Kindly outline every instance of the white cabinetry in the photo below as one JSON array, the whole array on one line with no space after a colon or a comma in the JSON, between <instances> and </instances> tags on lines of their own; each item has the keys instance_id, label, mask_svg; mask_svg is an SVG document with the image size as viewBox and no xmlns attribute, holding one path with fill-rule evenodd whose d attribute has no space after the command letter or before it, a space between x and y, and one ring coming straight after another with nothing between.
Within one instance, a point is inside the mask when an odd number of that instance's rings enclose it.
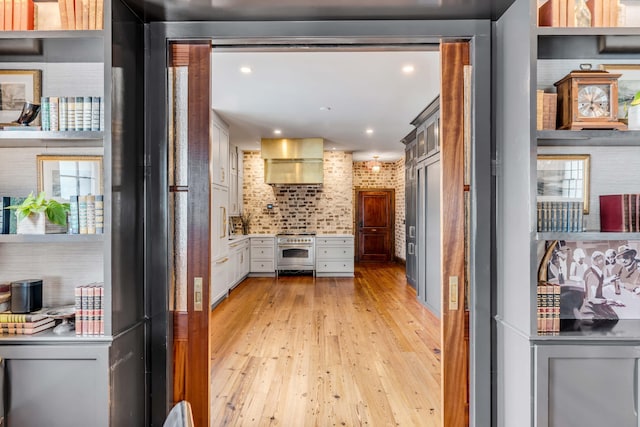
<instances>
[{"instance_id":1,"label":"white cabinetry","mask_svg":"<svg viewBox=\"0 0 640 427\"><path fill-rule=\"evenodd\" d=\"M316 238L316 277L327 277L331 276L340 277L354 277L354 239L352 235L347 236L336 236L326 237L322 236Z\"/></svg>"},{"instance_id":2,"label":"white cabinetry","mask_svg":"<svg viewBox=\"0 0 640 427\"><path fill-rule=\"evenodd\" d=\"M229 184L229 172L228 168L229 158L229 134L228 127L218 116L214 111L212 111L211 132L211 141L210 154L211 158L210 167L211 167L210 174L212 183L227 187Z\"/></svg>"},{"instance_id":3,"label":"white cabinetry","mask_svg":"<svg viewBox=\"0 0 640 427\"><path fill-rule=\"evenodd\" d=\"M252 276L275 276L275 237L251 237L251 250L250 259L251 263L250 274Z\"/></svg>"},{"instance_id":4,"label":"white cabinetry","mask_svg":"<svg viewBox=\"0 0 640 427\"><path fill-rule=\"evenodd\" d=\"M241 282L249 273L250 253L250 240L247 238L241 238L236 241L231 242L229 245L231 268L231 274L229 275L230 289L231 289Z\"/></svg>"},{"instance_id":5,"label":"white cabinetry","mask_svg":"<svg viewBox=\"0 0 640 427\"><path fill-rule=\"evenodd\" d=\"M243 168L242 166L243 152L235 146L230 146L229 151L229 168L230 172L229 181L229 207L230 211L228 215L237 216L242 213L243 193L243 179L242 174Z\"/></svg>"},{"instance_id":6,"label":"white cabinetry","mask_svg":"<svg viewBox=\"0 0 640 427\"><path fill-rule=\"evenodd\" d=\"M232 264L228 255L225 255L213 260L211 264L211 277L210 281L211 285L210 300L211 308L212 308L228 295L230 284L230 277L232 273Z\"/></svg>"}]
</instances>

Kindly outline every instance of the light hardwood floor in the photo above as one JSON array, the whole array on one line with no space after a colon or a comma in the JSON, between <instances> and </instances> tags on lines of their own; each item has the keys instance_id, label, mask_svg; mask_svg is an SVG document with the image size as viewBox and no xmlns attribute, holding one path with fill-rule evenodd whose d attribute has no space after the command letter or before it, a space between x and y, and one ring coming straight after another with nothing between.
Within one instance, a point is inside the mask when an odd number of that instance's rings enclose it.
<instances>
[{"instance_id":1,"label":"light hardwood floor","mask_svg":"<svg viewBox=\"0 0 640 427\"><path fill-rule=\"evenodd\" d=\"M360 264L356 266L356 278L313 278L309 276L287 276L278 278L248 278L233 290L228 298L212 311L212 426L419 426L440 426L440 342L439 321L417 301L415 291L406 284L403 265Z\"/></svg>"}]
</instances>

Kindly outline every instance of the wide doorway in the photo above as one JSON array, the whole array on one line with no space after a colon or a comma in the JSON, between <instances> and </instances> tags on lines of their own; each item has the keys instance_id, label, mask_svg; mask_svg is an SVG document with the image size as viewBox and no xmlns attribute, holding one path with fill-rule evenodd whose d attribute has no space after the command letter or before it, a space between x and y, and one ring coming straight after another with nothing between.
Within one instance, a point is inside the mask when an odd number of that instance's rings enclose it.
<instances>
[{"instance_id":1,"label":"wide doorway","mask_svg":"<svg viewBox=\"0 0 640 427\"><path fill-rule=\"evenodd\" d=\"M460 255L464 252L461 246L455 248L455 241L465 241L459 238L458 234L464 233L462 224L456 222L453 226L456 232L449 235L449 238L452 239L451 248L456 250L452 251L457 254L454 258L454 262L449 263L443 262L443 268L448 269L449 277L454 277L450 274L456 274L456 278L460 278L461 286L454 288L443 288L443 299L448 302L455 301L465 301L463 290L465 279L463 275L464 269L462 265L458 265L458 262L464 258ZM458 45L452 49L461 50L453 52L451 68L451 88L443 81L443 87L446 89L451 89L452 93L458 93L450 99L458 100L462 105L462 91L461 87L462 75L462 68L464 64L468 62L468 49L466 54L463 52L467 43L454 43L450 45ZM444 363L443 366L448 368L442 370L444 379L443 387L447 401L451 403L455 400L462 398L468 404L466 399L468 395L465 391L467 386L467 376L459 377L459 368L457 374L450 377L446 373L451 367ZM270 188L264 192L268 195L270 190L272 195L270 200L259 200L256 212L266 218L270 218L271 224L267 221L257 221L260 227L264 227L265 222L269 226L273 223L277 227L282 218L274 217L274 212L272 209L276 208L281 204L279 200L274 200L278 203L268 203L274 201L273 190L274 189ZM462 339L464 334L457 333L453 334L442 333L443 338L442 346L447 352L451 351L451 355L455 353L457 348L459 355L469 354L466 349L466 344ZM315 222L316 231L320 226L337 227L343 227L340 222L336 221L327 225L327 221L322 221L312 214L306 217L307 224ZM355 162L353 158L348 155L346 149L343 154L333 154L334 150L330 150L328 155L325 150L325 156L333 156L342 157L343 164L349 165L352 169ZM354 178L353 173L349 174L348 172L344 174L344 179L340 181L340 185L345 185L345 180L347 184L348 193L353 193L354 183ZM452 216L444 214L443 216L451 218L463 218L464 204L456 203L451 206L459 210ZM244 181L243 188L246 188L247 181L257 185L259 182L254 175L252 178L251 172L247 172L242 175ZM460 317L457 316L448 322L454 322L446 326L454 326L457 328L464 328L464 316ZM445 403L443 413L443 422L448 425L463 425L456 422L455 424L447 423L447 413L452 410ZM443 109L443 121L446 116L444 113L448 111L448 114L451 114L452 110L456 105L456 101L450 101L450 105ZM458 388L460 385L464 385L463 389L447 394L447 388L456 383ZM211 81L216 82L215 69L207 70L206 74L207 80L211 75ZM453 306L449 304L449 310L454 310L462 313L465 308L462 304ZM214 112L225 119L225 113L221 110L216 112L214 96L212 95L211 104L214 108ZM348 223L352 225L354 212L351 210L347 209L345 217L348 217ZM450 119L450 123L456 127L461 127L461 123L456 123L458 114L454 114ZM335 215L337 203L332 205L324 205L323 208L330 211ZM458 411L458 415L453 416L462 417L461 420L465 420L466 416L466 410L462 407L462 411ZM190 334L187 346L191 345L191 334L198 335L198 329L190 329ZM454 360L458 363L462 362L465 366L468 362L458 356ZM211 323L207 329L207 336L201 337L209 340L208 331L216 327ZM243 200L243 208L250 204L246 196ZM321 190L324 193L330 187L326 182ZM456 164L451 163L448 165L449 170L459 170L453 167ZM231 140L233 132L233 126L229 126L229 135ZM443 150L442 154L443 159L448 159L449 155ZM347 204L353 207L353 201L347 197ZM442 133L446 141L447 130L443 129ZM353 233L350 227L342 230ZM338 194L344 197L344 191L338 191ZM258 230L258 234L260 231L268 233L272 230ZM449 184L448 179L443 179L445 185ZM425 106L429 101L428 96L424 102ZM398 162L398 166L401 170L402 162ZM406 286L409 291L414 292L409 286ZM227 115L226 120L230 122L232 121ZM459 156L451 156L452 159L459 158ZM205 292L204 301L208 300ZM247 162L244 162L243 168L247 166ZM329 231L335 231L329 228L325 233ZM444 239L444 244L447 244L447 239ZM445 226L442 233L447 231ZM205 393L210 390L201 390ZM198 66L203 66L201 61ZM396 208L401 204L396 203ZM189 80L193 76L189 74ZM460 84L460 88L458 88L457 84ZM242 155L246 158L246 153ZM443 166L447 166L443 161ZM320 192L316 189L315 193ZM207 199L210 195L206 194ZM443 357L446 355L443 351ZM187 364L187 369L189 368L189 364ZM213 372L214 377L217 374ZM193 131L189 128L189 132ZM451 214L455 212L447 212ZM455 133L457 138L458 133ZM206 281L204 286L207 286ZM455 294L451 295L452 291ZM200 96L198 99L202 99ZM460 188L462 192L462 186ZM443 402L445 399L441 399Z\"/></svg>"}]
</instances>

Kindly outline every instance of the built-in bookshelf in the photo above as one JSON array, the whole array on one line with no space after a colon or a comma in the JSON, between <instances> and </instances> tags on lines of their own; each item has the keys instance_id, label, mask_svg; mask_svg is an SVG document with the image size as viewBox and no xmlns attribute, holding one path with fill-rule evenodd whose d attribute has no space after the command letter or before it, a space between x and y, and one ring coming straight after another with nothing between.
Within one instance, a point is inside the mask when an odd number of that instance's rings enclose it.
<instances>
[{"instance_id":1,"label":"built-in bookshelf","mask_svg":"<svg viewBox=\"0 0 640 427\"><path fill-rule=\"evenodd\" d=\"M32 235L0 234L0 284L27 278L42 279L43 307L75 306L75 288L102 282L104 293L102 303L104 327L97 335L77 334L74 329L56 333L53 328L31 335L0 335L0 357L6 361L5 370L9 379L4 385L13 398L4 411L11 425L64 425L143 425L144 391L144 302L142 297L143 277L138 265L142 265L141 188L139 164L144 141L141 124L144 120L142 102L125 103L125 87L142 87L142 61L137 59L143 50L142 23L121 3L103 2L104 18L93 25L96 29L77 29L61 25L59 2L37 2L36 8L49 11L55 22L43 30L35 20L33 30L0 31L0 67L5 72L0 78L10 75L12 70L26 70L40 78L32 87L28 81L27 100L39 103L43 97L99 97L105 125L94 131L56 131L21 129L0 130L0 157L4 161L0 173L0 195L21 197L37 191L39 183L39 160L44 157L77 156L100 158L101 191L92 194L104 194L104 234L50 234ZM68 411L69 393L49 393L41 398L28 376L41 379L72 392L75 410ZM112 115L113 98L119 99L118 114ZM30 125L42 127L41 115ZM38 400L38 405L26 402L24 396ZM112 53L116 48L121 55L115 61ZM18 117L5 118L0 123L8 123ZM136 214L124 214L124 207ZM124 393L124 383L132 394ZM68 2L71 6L83 2Z\"/></svg>"},{"instance_id":2,"label":"built-in bookshelf","mask_svg":"<svg viewBox=\"0 0 640 427\"><path fill-rule=\"evenodd\" d=\"M578 274L571 278L571 263L583 263L585 269L602 265L601 271L615 266L615 256L634 252L626 248L640 249L640 232L601 232L599 196L614 194L638 194L640 190L636 170L640 167L639 132L616 123L618 130L586 128L582 130L539 129L538 92L557 93L556 83L583 64L591 64L592 69L611 71L616 64L629 66L617 83L640 67L639 30L637 26L616 25L582 27L562 26L538 26L539 7L552 2L517 0L499 21L497 41L503 58L497 60L497 217L499 228L497 239L497 329L499 402L505 409L497 415L504 425L636 425L639 421L632 402L626 402L622 396L633 395L638 386L637 378L617 376L618 371L629 372L638 362L637 349L640 342L640 308L634 305L639 299L634 287L620 288L609 272L600 285ZM588 192L574 198L583 201L584 227L582 232L540 232L538 227L539 159L540 155L588 159ZM605 414L598 409L603 401L612 409ZM529 37L522 37L522 27L529 25ZM638 2L618 2L628 7L637 7ZM564 2L567 7L578 2Z\"/></svg>"}]
</instances>

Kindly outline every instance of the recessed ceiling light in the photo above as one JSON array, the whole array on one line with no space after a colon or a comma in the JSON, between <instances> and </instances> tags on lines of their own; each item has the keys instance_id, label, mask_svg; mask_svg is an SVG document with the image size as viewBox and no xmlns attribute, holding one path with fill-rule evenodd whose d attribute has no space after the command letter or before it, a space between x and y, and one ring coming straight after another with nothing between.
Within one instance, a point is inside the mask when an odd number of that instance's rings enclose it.
<instances>
[{"instance_id":1,"label":"recessed ceiling light","mask_svg":"<svg viewBox=\"0 0 640 427\"><path fill-rule=\"evenodd\" d=\"M406 74L410 74L414 72L415 70L414 66L410 64L406 65L405 64L402 68L402 72Z\"/></svg>"},{"instance_id":2,"label":"recessed ceiling light","mask_svg":"<svg viewBox=\"0 0 640 427\"><path fill-rule=\"evenodd\" d=\"M242 66L240 69L241 73L245 74L249 74L253 71L252 70L250 67L246 66Z\"/></svg>"},{"instance_id":3,"label":"recessed ceiling light","mask_svg":"<svg viewBox=\"0 0 640 427\"><path fill-rule=\"evenodd\" d=\"M274 132L274 134L279 135L283 132L279 129L275 129Z\"/></svg>"},{"instance_id":4,"label":"recessed ceiling light","mask_svg":"<svg viewBox=\"0 0 640 427\"><path fill-rule=\"evenodd\" d=\"M365 132L367 133L365 134L372 135L374 131L374 130L370 128L367 128Z\"/></svg>"}]
</instances>

